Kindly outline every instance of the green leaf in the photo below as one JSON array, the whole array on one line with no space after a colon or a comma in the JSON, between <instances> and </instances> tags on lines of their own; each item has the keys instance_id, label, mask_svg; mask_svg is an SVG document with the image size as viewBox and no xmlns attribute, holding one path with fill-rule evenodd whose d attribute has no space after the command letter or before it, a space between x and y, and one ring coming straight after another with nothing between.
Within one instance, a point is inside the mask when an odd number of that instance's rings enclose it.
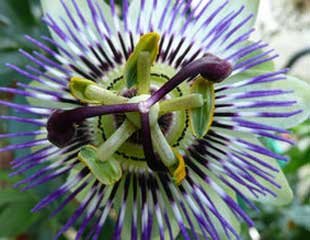
<instances>
[{"instance_id":1,"label":"green leaf","mask_svg":"<svg viewBox=\"0 0 310 240\"><path fill-rule=\"evenodd\" d=\"M16 176L12 177L9 176L10 172L11 171L7 170L1 169L0 174L0 181L3 181L9 183L9 184L13 184L22 179L20 176Z\"/></svg>"},{"instance_id":2,"label":"green leaf","mask_svg":"<svg viewBox=\"0 0 310 240\"><path fill-rule=\"evenodd\" d=\"M190 114L190 121L193 134L197 137L200 138L204 137L208 131L213 121L213 117L215 108L215 101L214 84L211 82L201 77L198 77L194 82L191 89L192 93L196 93L201 95L204 99L204 103L202 107L194 108L189 110Z\"/></svg>"},{"instance_id":3,"label":"green leaf","mask_svg":"<svg viewBox=\"0 0 310 240\"><path fill-rule=\"evenodd\" d=\"M29 64L29 60L19 54L17 50L21 48L28 50L36 48L34 45L24 39L24 35L27 34L36 38L37 37L45 34L45 26L40 19L41 12L37 0L25 0L21 1L17 0L11 0L9 1L1 0L0 15L0 76L1 74L0 86L5 86L19 80L27 81L25 77L19 74L5 66L5 63L13 63L18 66Z\"/></svg>"},{"instance_id":4,"label":"green leaf","mask_svg":"<svg viewBox=\"0 0 310 240\"><path fill-rule=\"evenodd\" d=\"M98 180L102 183L106 185L111 185L118 181L122 176L122 170L119 162L115 160L111 159L108 160L103 162L98 160L97 155L97 149L94 147L90 145L81 148L80 153L79 151L78 159L86 165Z\"/></svg>"},{"instance_id":5,"label":"green leaf","mask_svg":"<svg viewBox=\"0 0 310 240\"><path fill-rule=\"evenodd\" d=\"M156 33L147 33L141 37L133 52L130 56L126 63L124 71L124 75L128 88L132 87L133 86L137 83L138 67L138 59L140 55L140 53L145 52L149 52L150 54L150 63L153 64L158 54L159 48L159 44L160 36Z\"/></svg>"},{"instance_id":6,"label":"green leaf","mask_svg":"<svg viewBox=\"0 0 310 240\"><path fill-rule=\"evenodd\" d=\"M0 237L10 237L17 236L22 233L23 233L33 224L37 221L40 215L32 214L30 210L33 206L33 202L21 202L21 203L10 205L6 208L0 213Z\"/></svg>"},{"instance_id":7,"label":"green leaf","mask_svg":"<svg viewBox=\"0 0 310 240\"><path fill-rule=\"evenodd\" d=\"M8 188L10 189L1 189L0 192L0 208L2 205L15 203L20 204L20 202L24 202L28 200L31 196L30 195L26 193L27 194L22 194L18 191L14 189Z\"/></svg>"}]
</instances>

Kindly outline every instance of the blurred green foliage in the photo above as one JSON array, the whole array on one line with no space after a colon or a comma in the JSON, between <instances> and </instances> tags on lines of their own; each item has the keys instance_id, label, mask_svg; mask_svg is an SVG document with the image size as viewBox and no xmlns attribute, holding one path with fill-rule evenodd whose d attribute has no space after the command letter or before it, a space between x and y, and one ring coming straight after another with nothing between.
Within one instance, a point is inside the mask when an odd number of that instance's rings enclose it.
<instances>
[{"instance_id":1,"label":"blurred green foliage","mask_svg":"<svg viewBox=\"0 0 310 240\"><path fill-rule=\"evenodd\" d=\"M4 64L9 62L21 66L27 64L27 59L21 57L17 50L21 48L27 50L31 50L34 46L24 39L24 35L27 34L36 37L47 33L47 29L41 21L41 10L39 4L39 0L0 0L0 77L1 75L0 86L7 85L14 81L22 79L22 77L5 66Z\"/></svg>"}]
</instances>

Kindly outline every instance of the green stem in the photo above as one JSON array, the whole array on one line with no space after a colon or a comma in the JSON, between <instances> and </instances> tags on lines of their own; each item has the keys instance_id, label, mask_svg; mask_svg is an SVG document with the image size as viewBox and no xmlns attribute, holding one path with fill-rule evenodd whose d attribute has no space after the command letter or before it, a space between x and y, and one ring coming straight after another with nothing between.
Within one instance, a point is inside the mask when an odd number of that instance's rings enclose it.
<instances>
[{"instance_id":1,"label":"green stem","mask_svg":"<svg viewBox=\"0 0 310 240\"><path fill-rule=\"evenodd\" d=\"M160 115L163 115L169 112L180 111L189 109L196 108L203 106L204 101L202 95L200 94L191 94L177 98L163 101L160 104Z\"/></svg>"},{"instance_id":2,"label":"green stem","mask_svg":"<svg viewBox=\"0 0 310 240\"><path fill-rule=\"evenodd\" d=\"M137 129L130 121L126 120L125 120L123 124L113 133L113 135L108 138L107 141L100 145L97 151L98 159L101 161L105 161L109 159L121 146Z\"/></svg>"},{"instance_id":3,"label":"green stem","mask_svg":"<svg viewBox=\"0 0 310 240\"><path fill-rule=\"evenodd\" d=\"M173 151L171 147L167 141L166 137L165 137L160 128L158 123L154 125L151 130L153 144L156 151L159 155L161 159L165 166L169 168L177 164L178 162Z\"/></svg>"},{"instance_id":4,"label":"green stem","mask_svg":"<svg viewBox=\"0 0 310 240\"><path fill-rule=\"evenodd\" d=\"M128 101L125 97L119 96L110 91L103 88L94 84L90 85L85 89L85 95L88 99L93 100L95 100L106 105L119 104L125 103Z\"/></svg>"},{"instance_id":5,"label":"green stem","mask_svg":"<svg viewBox=\"0 0 310 240\"><path fill-rule=\"evenodd\" d=\"M146 51L143 51L139 53L139 54L137 62L137 79L138 87L137 85L138 91L138 95L146 94L150 94L150 75L152 62L151 61L151 57L150 53Z\"/></svg>"}]
</instances>

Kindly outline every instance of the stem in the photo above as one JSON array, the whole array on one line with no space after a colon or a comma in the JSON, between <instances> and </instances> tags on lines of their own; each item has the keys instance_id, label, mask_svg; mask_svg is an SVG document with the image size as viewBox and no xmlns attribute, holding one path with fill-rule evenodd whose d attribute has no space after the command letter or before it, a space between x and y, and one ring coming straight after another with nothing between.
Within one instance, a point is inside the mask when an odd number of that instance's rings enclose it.
<instances>
[{"instance_id":1,"label":"stem","mask_svg":"<svg viewBox=\"0 0 310 240\"><path fill-rule=\"evenodd\" d=\"M101 161L105 161L109 159L121 146L137 129L134 125L127 120L125 120L121 126L114 132L112 136L109 137L107 141L102 144L101 145L98 149L97 151L98 159Z\"/></svg>"},{"instance_id":2,"label":"stem","mask_svg":"<svg viewBox=\"0 0 310 240\"><path fill-rule=\"evenodd\" d=\"M227 78L232 72L232 67L230 63L215 56L208 53L205 57L199 59L188 64L177 73L171 80L166 83L150 97L147 101L149 106L153 105L159 101L167 94L184 81L188 79L193 78L200 74L203 77L210 81L216 82L220 82Z\"/></svg>"},{"instance_id":3,"label":"stem","mask_svg":"<svg viewBox=\"0 0 310 240\"><path fill-rule=\"evenodd\" d=\"M158 124L157 122L151 130L153 143L155 150L156 150L165 166L169 168L178 163L174 153L171 148L171 147L167 141Z\"/></svg>"},{"instance_id":4,"label":"stem","mask_svg":"<svg viewBox=\"0 0 310 240\"><path fill-rule=\"evenodd\" d=\"M158 171L162 172L162 171L166 172L167 168L163 165L161 161L157 161L154 151L152 142L151 129L150 124L149 113L141 113L141 122L143 137L143 145L144 153L148 166L154 171Z\"/></svg>"},{"instance_id":5,"label":"stem","mask_svg":"<svg viewBox=\"0 0 310 240\"><path fill-rule=\"evenodd\" d=\"M98 86L94 84L93 85L89 85L86 89L84 94L88 99L97 101L106 105L118 104L122 104L127 102L129 100L124 97L120 96L119 96L115 94L110 91Z\"/></svg>"},{"instance_id":6,"label":"stem","mask_svg":"<svg viewBox=\"0 0 310 240\"><path fill-rule=\"evenodd\" d=\"M147 94L151 93L150 92L150 80L151 64L152 66L151 60L151 56L149 52L143 51L139 53L139 54L137 62L137 81L138 87L137 85L138 91L138 95Z\"/></svg>"},{"instance_id":7,"label":"stem","mask_svg":"<svg viewBox=\"0 0 310 240\"><path fill-rule=\"evenodd\" d=\"M180 111L189 109L196 108L203 106L204 101L202 95L200 94L191 94L177 98L173 99L171 99L163 101L159 104L160 108L160 115L163 115L169 112Z\"/></svg>"}]
</instances>

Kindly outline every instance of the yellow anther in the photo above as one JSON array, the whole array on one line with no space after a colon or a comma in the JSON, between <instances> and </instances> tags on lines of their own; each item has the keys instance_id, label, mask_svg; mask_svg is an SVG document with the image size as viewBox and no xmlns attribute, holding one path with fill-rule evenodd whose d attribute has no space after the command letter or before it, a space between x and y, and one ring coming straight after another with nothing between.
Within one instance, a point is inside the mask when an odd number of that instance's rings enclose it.
<instances>
[{"instance_id":1,"label":"yellow anther","mask_svg":"<svg viewBox=\"0 0 310 240\"><path fill-rule=\"evenodd\" d=\"M186 167L184 159L182 155L175 149L173 149L173 151L175 154L178 161L178 165L176 169L171 173L177 185L180 185L185 178L187 174L186 171Z\"/></svg>"},{"instance_id":2,"label":"yellow anther","mask_svg":"<svg viewBox=\"0 0 310 240\"><path fill-rule=\"evenodd\" d=\"M82 102L84 103L95 104L105 104L103 105L120 104L125 103L129 100L127 98L120 96L113 92L104 88L104 87L90 80L78 77L74 77L70 79L69 87L70 91L73 96L78 99Z\"/></svg>"}]
</instances>

